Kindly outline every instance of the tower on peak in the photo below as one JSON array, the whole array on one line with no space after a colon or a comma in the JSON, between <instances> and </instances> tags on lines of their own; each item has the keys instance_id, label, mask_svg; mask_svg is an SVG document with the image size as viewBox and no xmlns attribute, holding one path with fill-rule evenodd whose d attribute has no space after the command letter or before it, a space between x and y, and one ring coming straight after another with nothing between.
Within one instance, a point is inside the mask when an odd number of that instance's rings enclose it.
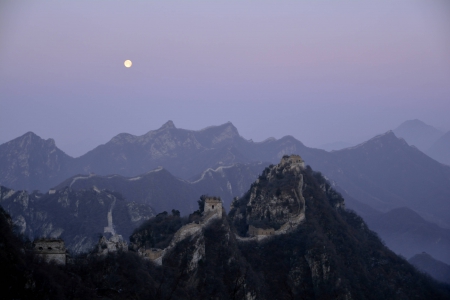
<instances>
[{"instance_id":1,"label":"tower on peak","mask_svg":"<svg viewBox=\"0 0 450 300\"><path fill-rule=\"evenodd\" d=\"M204 213L209 213L207 212L212 211L218 213L221 218L222 214L222 199L221 201L220 197L207 197L205 200Z\"/></svg>"},{"instance_id":2,"label":"tower on peak","mask_svg":"<svg viewBox=\"0 0 450 300\"><path fill-rule=\"evenodd\" d=\"M298 165L302 168L306 167L305 166L304 161L299 155L292 154L294 155L284 155L281 160L280 163L280 165L284 165L288 164L293 165Z\"/></svg>"}]
</instances>

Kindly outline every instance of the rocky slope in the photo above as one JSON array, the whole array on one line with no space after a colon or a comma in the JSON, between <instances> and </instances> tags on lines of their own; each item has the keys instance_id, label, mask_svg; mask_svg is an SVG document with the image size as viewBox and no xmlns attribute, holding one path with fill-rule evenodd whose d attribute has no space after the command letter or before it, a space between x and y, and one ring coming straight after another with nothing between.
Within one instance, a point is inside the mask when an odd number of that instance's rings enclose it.
<instances>
[{"instance_id":1,"label":"rocky slope","mask_svg":"<svg viewBox=\"0 0 450 300\"><path fill-rule=\"evenodd\" d=\"M120 194L93 189L76 191L68 188L49 194L42 194L37 192L31 193L24 191L16 191L0 186L0 204L13 218L14 223L20 233L32 239L39 237L61 238L65 240L67 248L73 253L80 253L90 250L97 243L99 236L104 233L104 228L108 226L108 212L112 212L112 220L115 231L127 238L138 225L151 217L153 213L150 207L132 202L125 201Z\"/></svg>"},{"instance_id":2,"label":"rocky slope","mask_svg":"<svg viewBox=\"0 0 450 300\"><path fill-rule=\"evenodd\" d=\"M275 234L285 233L289 230L294 228L304 219L305 213L305 200L303 196L303 176L301 171L304 167L303 162L299 163L290 162L291 157L285 156L279 165L267 167L252 186L250 191L242 198L233 202L230 213L234 222L234 225L238 228L241 235L245 235L250 225L257 228L265 229L272 228Z\"/></svg>"}]
</instances>

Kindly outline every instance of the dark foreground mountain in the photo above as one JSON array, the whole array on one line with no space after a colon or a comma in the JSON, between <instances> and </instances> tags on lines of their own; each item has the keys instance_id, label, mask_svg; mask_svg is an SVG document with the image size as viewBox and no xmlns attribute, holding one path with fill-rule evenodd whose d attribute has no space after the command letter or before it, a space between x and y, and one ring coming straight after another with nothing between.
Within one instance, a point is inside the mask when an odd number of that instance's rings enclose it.
<instances>
[{"instance_id":1,"label":"dark foreground mountain","mask_svg":"<svg viewBox=\"0 0 450 300\"><path fill-rule=\"evenodd\" d=\"M126 200L150 205L156 213L169 212L176 207L183 216L194 210L197 205L196 200L200 194L216 195L221 197L224 207L228 210L234 197L243 195L247 189L244 185L250 186L252 182L264 168L264 164L236 164L230 167L220 167L215 170L209 169L190 182L176 178L164 169L159 169L131 178L123 177L118 175L110 176L91 175L81 176L75 176L58 185L57 189L68 187L74 190L82 190L96 188L120 192ZM417 253L424 251L445 262L450 262L450 231L425 220L413 211L407 208L398 208L384 213L374 209L358 201L340 190L345 195L346 205L362 216L372 230L378 234L391 250L408 258Z\"/></svg>"},{"instance_id":2,"label":"dark foreground mountain","mask_svg":"<svg viewBox=\"0 0 450 300\"><path fill-rule=\"evenodd\" d=\"M116 232L127 238L135 228L145 220L149 219L154 214L148 206L131 202L125 201L120 194L92 189L76 191L67 188L51 193L43 194L36 192L30 194L25 191L16 191L0 186L0 205L13 216L13 220L18 232L31 239L39 237L60 238L65 240L67 248L73 253L79 253L89 251L97 243L98 239L104 232L104 228L108 226L108 213L111 212L113 226Z\"/></svg>"},{"instance_id":3,"label":"dark foreground mountain","mask_svg":"<svg viewBox=\"0 0 450 300\"><path fill-rule=\"evenodd\" d=\"M185 298L242 298L250 296L257 299L375 299L444 298L449 296L448 287L444 288L418 272L403 259L397 256L383 245L377 236L369 230L361 218L345 210L343 198L334 191L322 176L308 168L304 169L300 163L287 157L281 164L267 168L244 197L234 202L228 220L224 214L217 211L216 218L212 219L211 210L205 208L208 200L201 205L199 211L189 217L193 219L203 209L203 217L193 223L186 224L172 215L160 216L158 221L150 220L133 234L134 247L138 249L147 246L152 247L156 246L163 247L161 265L178 271L182 281L181 286L190 293ZM161 228L169 228L161 240L154 237L162 237Z\"/></svg>"},{"instance_id":4,"label":"dark foreground mountain","mask_svg":"<svg viewBox=\"0 0 450 300\"><path fill-rule=\"evenodd\" d=\"M421 254L417 254L408 260L410 263L420 270L428 274L437 280L450 284L450 265L444 263L434 258L426 252L422 252Z\"/></svg>"},{"instance_id":5,"label":"dark foreground mountain","mask_svg":"<svg viewBox=\"0 0 450 300\"><path fill-rule=\"evenodd\" d=\"M369 230L361 218L345 210L343 198L334 191L323 177L309 168L302 168L301 161L285 159L284 163L266 169L245 196L235 202L228 218L215 198L202 198L199 202L199 210L184 219L176 212L162 214L144 223L133 235L130 251L110 253L105 256L92 255L74 264L59 267L45 266L41 268L24 264L22 271L27 279L20 281L3 281L16 288L6 287L22 295L28 292L29 298L66 298L155 299L447 299L450 295L450 287L436 282L419 272L405 260L397 256L385 247L374 233ZM14 258L9 255L6 259L23 260L20 250L14 252ZM164 249L150 249L145 247L159 246Z\"/></svg>"}]
</instances>

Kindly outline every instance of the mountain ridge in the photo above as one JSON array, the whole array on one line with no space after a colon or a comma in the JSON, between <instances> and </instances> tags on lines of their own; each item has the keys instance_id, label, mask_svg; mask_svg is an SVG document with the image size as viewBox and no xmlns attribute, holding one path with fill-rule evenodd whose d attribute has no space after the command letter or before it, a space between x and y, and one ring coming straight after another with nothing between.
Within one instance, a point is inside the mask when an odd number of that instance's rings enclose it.
<instances>
[{"instance_id":1,"label":"mountain ridge","mask_svg":"<svg viewBox=\"0 0 450 300\"><path fill-rule=\"evenodd\" d=\"M390 131L350 148L329 152L319 149L309 148L291 136L255 143L242 138L232 123L209 127L199 131L177 129L172 122L168 122L158 129L137 137L127 134L118 135L109 142L94 149L83 156L75 159L69 158L68 168L63 172L56 170L52 178L47 178L42 174L39 184L44 190L56 185L65 179L75 174L84 174L95 173L101 175L118 174L129 177L134 176L162 166L175 176L187 180L191 180L209 168L216 169L221 166L228 166L238 163L268 162L275 163L285 154L300 153L307 164L322 172L334 183L354 198L379 210L386 211L396 207L407 206L418 212L427 219L437 222L442 226L450 228L446 213L450 212L450 208L445 198L450 195L450 168L435 161L397 137ZM0 176L0 183L17 189L12 176ZM7 168L17 163L13 158L1 165ZM429 199L429 205L425 205L425 199ZM19 173L13 175L17 178L21 178ZM408 182L415 183L408 188Z\"/></svg>"},{"instance_id":2,"label":"mountain ridge","mask_svg":"<svg viewBox=\"0 0 450 300\"><path fill-rule=\"evenodd\" d=\"M423 152L427 152L433 143L443 135L442 131L417 119L408 120L399 125L396 129L393 130L397 136L405 139L410 145L414 145Z\"/></svg>"}]
</instances>

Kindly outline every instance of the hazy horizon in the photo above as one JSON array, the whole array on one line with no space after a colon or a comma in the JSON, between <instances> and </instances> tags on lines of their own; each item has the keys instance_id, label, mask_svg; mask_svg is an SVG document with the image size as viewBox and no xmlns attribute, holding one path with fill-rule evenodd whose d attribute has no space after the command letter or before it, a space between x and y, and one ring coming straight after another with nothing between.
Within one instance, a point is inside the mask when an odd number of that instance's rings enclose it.
<instances>
[{"instance_id":1,"label":"hazy horizon","mask_svg":"<svg viewBox=\"0 0 450 300\"><path fill-rule=\"evenodd\" d=\"M276 1L252 2L197 1L185 2L69 2L3 1L0 6L0 141L4 143L31 130L43 138L53 138L61 149L68 152L71 144L102 144L121 132L141 135L160 126L171 119L178 128L198 130L208 126L232 122L244 138L257 141L291 135L311 147L334 142L358 143L398 126L406 120L418 119L437 128L450 131L450 4L445 1L399 1L368 2L332 1L312 2ZM122 63L127 59L133 60L133 67L126 69Z\"/></svg>"}]
</instances>

